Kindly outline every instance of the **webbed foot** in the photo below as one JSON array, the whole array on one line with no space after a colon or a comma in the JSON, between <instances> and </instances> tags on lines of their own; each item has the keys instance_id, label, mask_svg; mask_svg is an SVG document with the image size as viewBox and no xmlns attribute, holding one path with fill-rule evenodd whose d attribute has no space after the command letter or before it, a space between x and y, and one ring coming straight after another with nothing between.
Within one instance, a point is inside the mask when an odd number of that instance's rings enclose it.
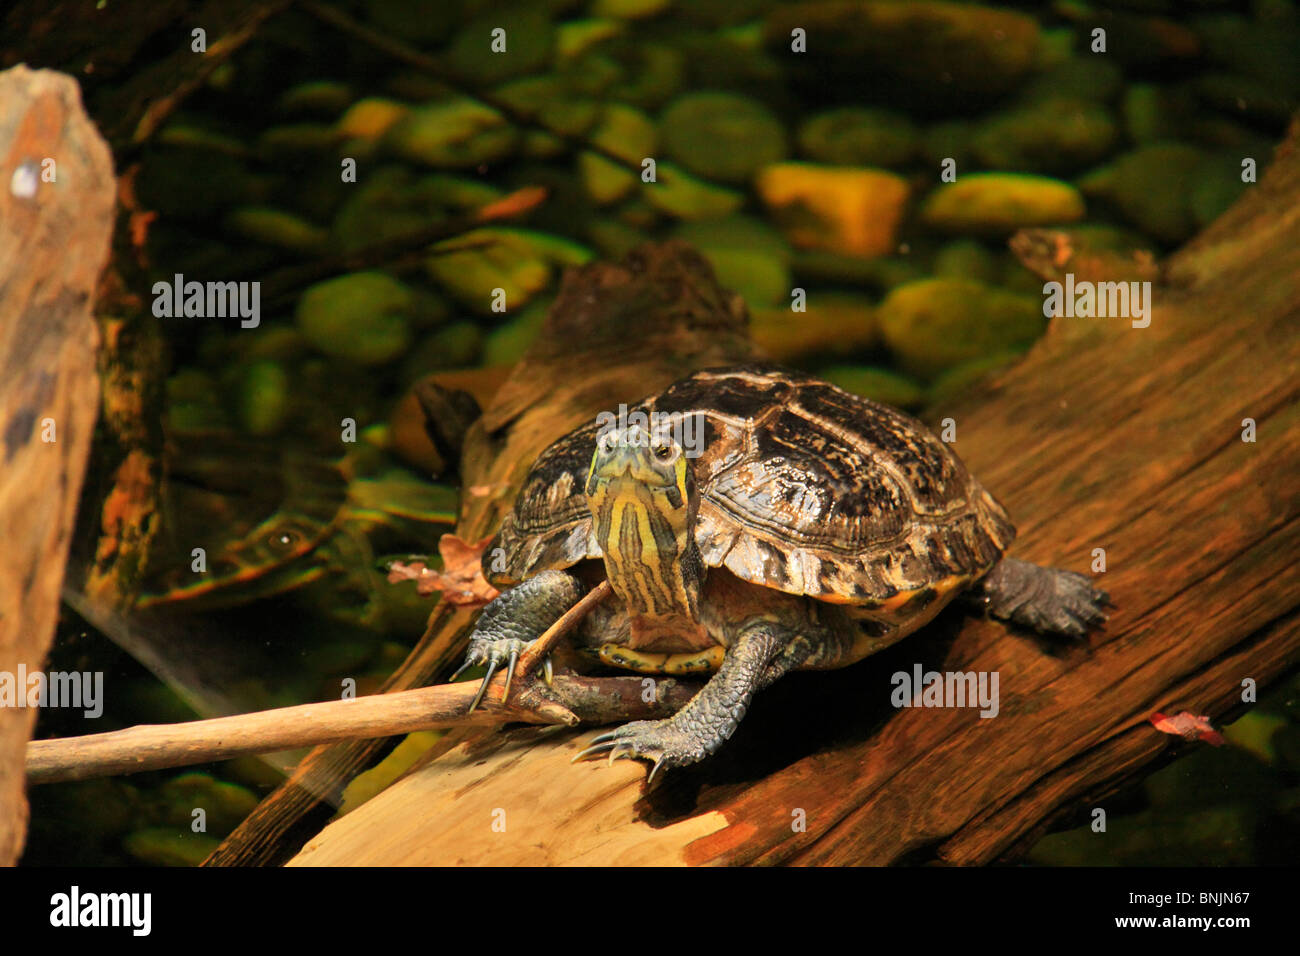
<instances>
[{"instance_id":1,"label":"webbed foot","mask_svg":"<svg viewBox=\"0 0 1300 956\"><path fill-rule=\"evenodd\" d=\"M1104 625L1108 618L1105 608L1110 602L1107 593L1093 587L1092 579L1081 573L1036 565L1016 559L1004 558L971 592L976 605L983 606L992 617L1045 634L1055 634L1078 638L1084 636L1090 628Z\"/></svg>"}]
</instances>

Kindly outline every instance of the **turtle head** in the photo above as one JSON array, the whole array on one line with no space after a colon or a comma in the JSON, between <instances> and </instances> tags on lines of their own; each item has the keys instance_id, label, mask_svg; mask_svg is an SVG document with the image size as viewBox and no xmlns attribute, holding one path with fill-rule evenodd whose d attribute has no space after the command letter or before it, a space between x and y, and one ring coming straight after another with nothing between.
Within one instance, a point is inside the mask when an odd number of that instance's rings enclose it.
<instances>
[{"instance_id":1,"label":"turtle head","mask_svg":"<svg viewBox=\"0 0 1300 956\"><path fill-rule=\"evenodd\" d=\"M684 450L668 428L651 430L638 425L603 430L597 441L586 483L585 491L611 585L633 614L664 618L684 615L697 622L703 567L693 538L699 500L693 474Z\"/></svg>"}]
</instances>

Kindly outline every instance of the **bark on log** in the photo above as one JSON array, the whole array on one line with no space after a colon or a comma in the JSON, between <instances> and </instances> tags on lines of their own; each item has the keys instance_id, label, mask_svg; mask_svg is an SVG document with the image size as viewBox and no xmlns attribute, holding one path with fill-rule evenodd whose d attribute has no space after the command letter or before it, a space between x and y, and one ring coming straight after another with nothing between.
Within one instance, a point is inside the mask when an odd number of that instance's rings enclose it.
<instances>
[{"instance_id":1,"label":"bark on log","mask_svg":"<svg viewBox=\"0 0 1300 956\"><path fill-rule=\"evenodd\" d=\"M934 413L957 422L957 451L1019 522L1011 555L1086 570L1097 547L1106 549L1105 585L1116 604L1108 628L1083 644L1047 653L1041 643L950 612L926 632L842 672L790 676L758 697L733 741L707 763L668 774L647 794L641 762L569 765L585 734L561 728L511 731L462 743L312 838L293 865L530 864L880 864L931 860L972 865L1012 857L1066 808L1103 797L1150 763L1192 746L1149 725L1154 711L1222 715L1240 707L1243 680L1264 685L1300 660L1300 573L1293 562L1300 542L1300 403L1300 159L1295 128L1260 184L1160 271L1149 328L1133 328L1128 319L1058 319L1029 356L982 393ZM985 721L972 709L892 708L890 675L920 662L926 670L998 672L1001 682L1001 713ZM1118 278L1114 263L1060 247L1051 267L1094 282ZM1257 423L1257 441L1242 441L1246 418ZM1131 261L1120 272L1141 274L1147 264ZM791 826L801 812L807 831Z\"/></svg>"},{"instance_id":2,"label":"bark on log","mask_svg":"<svg viewBox=\"0 0 1300 956\"><path fill-rule=\"evenodd\" d=\"M84 113L76 81L62 74L16 67L0 75L0 307L0 557L0 673L16 675L21 664L29 673L41 670L54 633L67 552L98 405L95 353L97 335L90 311L96 284L109 252L115 192L111 157L108 148ZM34 708L0 706L0 866L14 863L22 847L27 819L23 769L25 750L37 714Z\"/></svg>"}]
</instances>

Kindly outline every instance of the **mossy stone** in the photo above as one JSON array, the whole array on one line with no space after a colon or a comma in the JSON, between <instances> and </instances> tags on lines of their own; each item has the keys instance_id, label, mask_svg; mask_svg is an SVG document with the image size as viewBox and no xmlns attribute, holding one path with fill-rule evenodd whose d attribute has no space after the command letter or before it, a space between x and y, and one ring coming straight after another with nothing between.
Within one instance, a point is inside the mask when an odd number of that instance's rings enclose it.
<instances>
[{"instance_id":1,"label":"mossy stone","mask_svg":"<svg viewBox=\"0 0 1300 956\"><path fill-rule=\"evenodd\" d=\"M667 162L657 163L655 181L641 184L641 195L652 208L679 219L686 220L721 218L737 211L744 205L745 197L743 193L698 179L674 164Z\"/></svg>"},{"instance_id":2,"label":"mossy stone","mask_svg":"<svg viewBox=\"0 0 1300 956\"><path fill-rule=\"evenodd\" d=\"M322 253L329 244L330 235L328 230L292 213L279 209L265 207L243 206L230 211L224 219L225 227L238 236L294 252L312 255Z\"/></svg>"},{"instance_id":3,"label":"mossy stone","mask_svg":"<svg viewBox=\"0 0 1300 956\"><path fill-rule=\"evenodd\" d=\"M498 161L511 154L519 143L519 132L498 112L466 96L451 99L415 108L391 126L384 135L383 146L394 155L406 160L443 168L465 168Z\"/></svg>"},{"instance_id":4,"label":"mossy stone","mask_svg":"<svg viewBox=\"0 0 1300 956\"><path fill-rule=\"evenodd\" d=\"M240 785L220 780L205 772L191 771L179 775L166 782L158 792L163 822L186 827L193 821L193 810L200 807L205 811L209 831L225 832L234 827L256 808L259 800L254 793Z\"/></svg>"},{"instance_id":5,"label":"mossy stone","mask_svg":"<svg viewBox=\"0 0 1300 956\"><path fill-rule=\"evenodd\" d=\"M123 849L134 859L151 866L174 867L197 867L221 844L218 838L202 833L193 833L187 825L175 827L156 827L144 828L131 833L123 839Z\"/></svg>"},{"instance_id":6,"label":"mossy stone","mask_svg":"<svg viewBox=\"0 0 1300 956\"><path fill-rule=\"evenodd\" d=\"M393 126L408 115L412 109L409 105L394 100L377 97L369 97L360 100L350 106L335 124L334 129L341 140L377 141Z\"/></svg>"},{"instance_id":7,"label":"mossy stone","mask_svg":"<svg viewBox=\"0 0 1300 956\"><path fill-rule=\"evenodd\" d=\"M1137 228L1167 243L1179 243L1191 236L1197 225L1191 202L1191 193L1200 176L1204 155L1200 149L1183 143L1163 142L1139 147L1123 155L1107 166L1088 174L1078 183L1085 194L1103 198L1113 204L1125 218Z\"/></svg>"},{"instance_id":8,"label":"mossy stone","mask_svg":"<svg viewBox=\"0 0 1300 956\"><path fill-rule=\"evenodd\" d=\"M518 361L529 348L539 333L549 308L549 303L538 302L524 309L505 324L489 333L484 343L483 362L485 366L509 365Z\"/></svg>"},{"instance_id":9,"label":"mossy stone","mask_svg":"<svg viewBox=\"0 0 1300 956\"><path fill-rule=\"evenodd\" d=\"M674 235L694 245L712 265L719 281L724 287L740 293L752 305L769 305L789 300L791 285L789 263L791 251L780 233L764 222L754 217L737 215L724 219L684 223L676 228Z\"/></svg>"},{"instance_id":10,"label":"mossy stone","mask_svg":"<svg viewBox=\"0 0 1300 956\"><path fill-rule=\"evenodd\" d=\"M250 363L243 368L236 387L235 403L239 422L247 433L260 437L277 434L286 423L291 405L291 379L282 364L272 359L261 359Z\"/></svg>"},{"instance_id":11,"label":"mossy stone","mask_svg":"<svg viewBox=\"0 0 1300 956\"><path fill-rule=\"evenodd\" d=\"M324 117L336 117L349 106L353 98L353 92L348 84L333 80L318 80L295 85L280 96L276 103L277 111L287 115L310 115Z\"/></svg>"},{"instance_id":12,"label":"mossy stone","mask_svg":"<svg viewBox=\"0 0 1300 956\"><path fill-rule=\"evenodd\" d=\"M894 288L877 309L883 338L903 370L927 381L954 366L1029 345L1041 335L1047 325L1040 303L1029 297L1015 295L977 281L952 278L932 278Z\"/></svg>"},{"instance_id":13,"label":"mossy stone","mask_svg":"<svg viewBox=\"0 0 1300 956\"><path fill-rule=\"evenodd\" d=\"M812 356L849 356L872 348L878 343L879 335L875 306L871 299L857 292L815 290L806 294L803 312L793 311L794 299L788 291L784 304L754 308L751 312L751 333L754 340L770 357L779 362L797 362Z\"/></svg>"},{"instance_id":14,"label":"mossy stone","mask_svg":"<svg viewBox=\"0 0 1300 956\"><path fill-rule=\"evenodd\" d=\"M943 403L965 394L996 373L1014 364L1023 357L1023 349L999 352L958 365L939 375L931 384L929 390L929 400L936 403Z\"/></svg>"},{"instance_id":15,"label":"mossy stone","mask_svg":"<svg viewBox=\"0 0 1300 956\"><path fill-rule=\"evenodd\" d=\"M933 261L932 270L936 276L964 278L993 283L997 280L999 268L998 257L982 242L972 239L956 239L942 246L936 253Z\"/></svg>"},{"instance_id":16,"label":"mossy stone","mask_svg":"<svg viewBox=\"0 0 1300 956\"><path fill-rule=\"evenodd\" d=\"M748 97L729 92L694 92L681 95L669 105L661 117L661 137L665 153L689 171L706 179L735 184L745 183L759 168L782 159L787 155L786 134L780 120L761 103Z\"/></svg>"},{"instance_id":17,"label":"mossy stone","mask_svg":"<svg viewBox=\"0 0 1300 956\"><path fill-rule=\"evenodd\" d=\"M800 151L811 160L836 165L897 167L907 164L917 152L919 134L915 124L904 115L890 110L843 107L813 115L798 129L797 140Z\"/></svg>"},{"instance_id":18,"label":"mossy stone","mask_svg":"<svg viewBox=\"0 0 1300 956\"><path fill-rule=\"evenodd\" d=\"M514 77L541 72L550 63L555 43L555 31L549 12L536 5L517 5L499 8L474 17L463 24L441 58L445 68L462 78L477 85L495 83ZM504 41L504 50L496 51L493 44Z\"/></svg>"},{"instance_id":19,"label":"mossy stone","mask_svg":"<svg viewBox=\"0 0 1300 956\"><path fill-rule=\"evenodd\" d=\"M1082 219L1085 213L1084 199L1071 184L1044 177L1022 174L988 172L959 175L955 182L941 185L929 194L921 207L921 218L926 225L951 233L996 235L1008 233L1020 228L1073 222Z\"/></svg>"},{"instance_id":20,"label":"mossy stone","mask_svg":"<svg viewBox=\"0 0 1300 956\"><path fill-rule=\"evenodd\" d=\"M877 367L859 366L831 366L819 370L818 376L858 396L904 409L914 409L921 405L925 397L924 389L915 381L894 371Z\"/></svg>"},{"instance_id":21,"label":"mossy stone","mask_svg":"<svg viewBox=\"0 0 1300 956\"><path fill-rule=\"evenodd\" d=\"M364 365L380 365L391 361L403 353L411 342L410 315L416 304L416 298L410 288L388 275L378 272L358 272L320 282L306 289L298 301L296 321L304 337L320 352L339 359Z\"/></svg>"},{"instance_id":22,"label":"mossy stone","mask_svg":"<svg viewBox=\"0 0 1300 956\"><path fill-rule=\"evenodd\" d=\"M1030 80L1018 94L1020 101L1025 103L1062 98L1089 100L1098 103L1106 103L1115 99L1124 87L1124 78L1120 67L1106 57L1089 53L1083 56L1075 55L1053 65Z\"/></svg>"},{"instance_id":23,"label":"mossy stone","mask_svg":"<svg viewBox=\"0 0 1300 956\"><path fill-rule=\"evenodd\" d=\"M426 271L453 298L482 315L496 315L502 302L497 290L504 294L504 310L512 312L522 307L550 283L553 273L552 263L526 238L501 229L479 229L436 245L426 260Z\"/></svg>"},{"instance_id":24,"label":"mossy stone","mask_svg":"<svg viewBox=\"0 0 1300 956\"><path fill-rule=\"evenodd\" d=\"M635 187L641 176L632 169L640 169L644 159L653 157L657 141L657 132L654 124L643 112L627 105L614 103L604 107L600 121L589 137L592 142L624 160L626 165L619 165L602 155L588 151L579 155L579 169L585 189L594 201L600 204L607 204L625 196Z\"/></svg>"},{"instance_id":25,"label":"mossy stone","mask_svg":"<svg viewBox=\"0 0 1300 956\"><path fill-rule=\"evenodd\" d=\"M1020 109L999 114L979 125L972 139L973 152L978 162L993 169L1059 174L1076 170L1094 163L1108 154L1118 141L1117 124L1104 106L1081 99L1049 98Z\"/></svg>"}]
</instances>

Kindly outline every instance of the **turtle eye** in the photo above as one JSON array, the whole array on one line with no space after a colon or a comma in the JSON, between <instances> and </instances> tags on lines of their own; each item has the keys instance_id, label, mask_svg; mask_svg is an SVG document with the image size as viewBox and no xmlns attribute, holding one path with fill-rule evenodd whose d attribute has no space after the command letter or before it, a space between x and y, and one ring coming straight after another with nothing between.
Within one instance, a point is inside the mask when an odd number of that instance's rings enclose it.
<instances>
[{"instance_id":1,"label":"turtle eye","mask_svg":"<svg viewBox=\"0 0 1300 956\"><path fill-rule=\"evenodd\" d=\"M283 553L292 550L299 542L299 536L296 532L285 530L272 532L266 539L266 543L271 549Z\"/></svg>"},{"instance_id":2,"label":"turtle eye","mask_svg":"<svg viewBox=\"0 0 1300 956\"><path fill-rule=\"evenodd\" d=\"M606 431L598 440L598 450L603 453L609 453L613 451L615 437L613 431Z\"/></svg>"},{"instance_id":3,"label":"turtle eye","mask_svg":"<svg viewBox=\"0 0 1300 956\"><path fill-rule=\"evenodd\" d=\"M660 440L652 446L652 451L657 460L664 462L668 462L673 458L674 452L673 446L669 443Z\"/></svg>"}]
</instances>

